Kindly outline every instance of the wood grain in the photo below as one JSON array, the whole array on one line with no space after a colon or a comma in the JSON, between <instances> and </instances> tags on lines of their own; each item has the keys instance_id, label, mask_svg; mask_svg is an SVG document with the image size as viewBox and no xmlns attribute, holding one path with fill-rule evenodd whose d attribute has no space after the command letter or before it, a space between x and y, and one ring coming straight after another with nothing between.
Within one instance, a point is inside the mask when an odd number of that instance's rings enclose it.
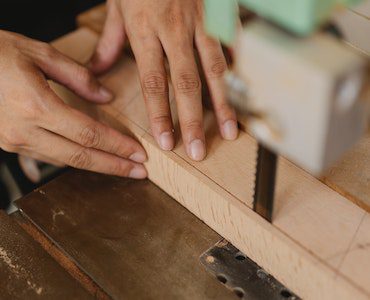
<instances>
[{"instance_id":1,"label":"wood grain","mask_svg":"<svg viewBox=\"0 0 370 300\"><path fill-rule=\"evenodd\" d=\"M342 194L367 211L370 212L370 131L350 152L345 155L343 159L330 169L323 180L326 184Z\"/></svg>"},{"instance_id":2,"label":"wood grain","mask_svg":"<svg viewBox=\"0 0 370 300\"><path fill-rule=\"evenodd\" d=\"M332 168L328 172L323 179L323 182L370 213L370 132L357 146ZM335 19L340 28L344 31L346 41L362 51L366 53L370 53L369 37L370 35L370 23L369 19L370 11L370 1L367 0L357 7L351 10L342 11ZM96 32L101 33L104 23L106 15L106 9L104 4L93 8L79 15L77 20L79 25L87 27ZM145 130L149 127L145 112L135 109L139 106L133 105L126 109L120 112L126 115L132 114L136 116L140 113L140 118L145 124ZM239 196L244 200L251 192L234 191L234 195ZM251 168L246 171L239 166L243 165L239 163L236 167L242 172L248 172ZM220 174L221 179L218 181L223 183L223 178L228 177L227 174ZM234 181L231 183L227 183L230 189L234 190ZM243 116L238 117L243 125L246 123ZM132 90L132 93L140 93L139 86L137 90ZM120 72L121 68L117 67L113 72ZM116 75L113 80L119 80L120 76ZM130 64L130 68L136 69L135 65ZM202 163L199 168L207 168ZM134 77L130 77L129 80L138 80ZM253 152L253 146L249 149Z\"/></svg>"},{"instance_id":3,"label":"wood grain","mask_svg":"<svg viewBox=\"0 0 370 300\"><path fill-rule=\"evenodd\" d=\"M97 33L101 33L103 29L105 20L107 12L106 11L106 6L105 4L101 4L99 5L94 7L82 13L77 16L77 25L80 27L87 27L96 32Z\"/></svg>"},{"instance_id":4,"label":"wood grain","mask_svg":"<svg viewBox=\"0 0 370 300\"><path fill-rule=\"evenodd\" d=\"M137 76L133 61L123 58L117 69L101 78L102 82L118 95L112 104L101 106L84 105L85 111L100 120L124 132L129 132L141 142L149 155L149 160L146 166L151 180L217 232L222 235L300 296L309 299L370 299L370 277L366 268L367 263L355 258L351 263L358 273L348 272L341 262L347 260L352 247L363 244L365 237L355 235L365 226L362 219L369 214L316 179L285 160L281 159L278 177L277 200L274 223L270 224L258 216L250 209L254 178L253 174L255 157L254 152L255 142L247 133L241 132L239 139L233 143L223 141L216 132L209 131L207 135L207 145L208 155L205 161L198 163L188 160L180 139L174 151L164 152L159 149L150 133L145 115L140 87L135 84ZM55 42L54 47L68 49L67 55L78 57L83 52L93 51L97 36L86 29L82 29ZM59 89L58 92L72 103L84 103L80 99ZM206 120L213 124L214 120L210 112L205 112ZM125 112L127 108L140 113L134 114ZM216 125L207 125L210 129Z\"/></svg>"}]
</instances>

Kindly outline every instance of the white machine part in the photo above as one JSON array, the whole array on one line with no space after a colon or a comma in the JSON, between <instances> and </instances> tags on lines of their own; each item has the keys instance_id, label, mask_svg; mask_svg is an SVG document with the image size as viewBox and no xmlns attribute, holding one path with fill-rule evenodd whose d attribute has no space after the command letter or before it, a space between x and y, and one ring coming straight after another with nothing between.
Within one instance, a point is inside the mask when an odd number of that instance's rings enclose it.
<instances>
[{"instance_id":1,"label":"white machine part","mask_svg":"<svg viewBox=\"0 0 370 300\"><path fill-rule=\"evenodd\" d=\"M364 135L367 124L368 102L363 91L367 77L367 59L329 34L319 33L304 39L295 37L273 26L259 20L250 23L240 32L235 50L235 66L234 73L246 84L248 96L245 104L249 111L260 117L249 117L247 126L253 136L260 142L274 151L288 158L311 173L318 175L338 159Z\"/></svg>"}]
</instances>

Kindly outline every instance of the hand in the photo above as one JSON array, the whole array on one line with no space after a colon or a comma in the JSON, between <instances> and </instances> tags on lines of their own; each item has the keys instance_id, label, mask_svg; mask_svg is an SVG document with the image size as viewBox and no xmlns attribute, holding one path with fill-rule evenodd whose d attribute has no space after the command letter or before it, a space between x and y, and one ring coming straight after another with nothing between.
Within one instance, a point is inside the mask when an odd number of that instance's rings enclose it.
<instances>
[{"instance_id":1,"label":"hand","mask_svg":"<svg viewBox=\"0 0 370 300\"><path fill-rule=\"evenodd\" d=\"M57 165L68 165L74 167L103 173L136 178L143 178L147 176L146 170L142 164L146 159L145 151L135 140L97 122L86 115L68 106L52 91L47 82L46 77L62 84L69 88L82 97L97 103L104 103L112 99L112 94L102 86L86 68L64 56L48 44L32 40L22 36L0 30L0 68L2 76L0 76L0 147L6 151L14 152Z\"/></svg>"},{"instance_id":2,"label":"hand","mask_svg":"<svg viewBox=\"0 0 370 300\"><path fill-rule=\"evenodd\" d=\"M168 99L168 91L167 76L165 68L165 55L168 59L177 105L181 131L188 155L195 160L202 160L206 154L202 115L201 84L197 66L194 55L194 45L198 51L210 91L212 100L221 134L225 139L232 140L237 138L238 132L235 112L226 101L223 74L227 67L220 43L207 36L203 27L203 0L107 0L108 15L102 35L90 64L93 72L98 73L106 71L119 57L127 35L136 58L141 79L141 83L153 134L160 147L165 150L171 150L174 146L173 127Z\"/></svg>"}]
</instances>

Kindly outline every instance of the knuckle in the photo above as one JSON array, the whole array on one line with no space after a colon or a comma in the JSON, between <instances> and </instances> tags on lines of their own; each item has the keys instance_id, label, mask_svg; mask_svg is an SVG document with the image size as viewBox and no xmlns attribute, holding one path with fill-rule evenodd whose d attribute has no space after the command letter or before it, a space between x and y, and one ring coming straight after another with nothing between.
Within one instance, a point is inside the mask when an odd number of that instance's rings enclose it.
<instances>
[{"instance_id":1,"label":"knuckle","mask_svg":"<svg viewBox=\"0 0 370 300\"><path fill-rule=\"evenodd\" d=\"M11 153L16 153L17 151L18 150L14 147L4 144L0 144L0 148L5 151Z\"/></svg>"},{"instance_id":2,"label":"knuckle","mask_svg":"<svg viewBox=\"0 0 370 300\"><path fill-rule=\"evenodd\" d=\"M37 121L41 119L44 115L46 112L46 105L43 105L43 100L45 99L40 99L39 101L35 100L25 101L24 104L23 109L24 115L27 120L33 121Z\"/></svg>"},{"instance_id":3,"label":"knuckle","mask_svg":"<svg viewBox=\"0 0 370 300\"><path fill-rule=\"evenodd\" d=\"M151 121L156 124L164 124L164 123L166 124L171 122L171 119L169 115L161 114L157 115L155 115L151 116Z\"/></svg>"},{"instance_id":4,"label":"knuckle","mask_svg":"<svg viewBox=\"0 0 370 300\"><path fill-rule=\"evenodd\" d=\"M132 168L133 167L131 163L128 162L122 163L121 162L119 163L114 164L114 166L112 170L113 175L124 176L128 176L130 171Z\"/></svg>"},{"instance_id":5,"label":"knuckle","mask_svg":"<svg viewBox=\"0 0 370 300\"><path fill-rule=\"evenodd\" d=\"M174 4L174 5L169 6L165 12L165 15L167 19L167 24L171 26L179 27L183 27L185 24L185 20L183 12L179 6Z\"/></svg>"},{"instance_id":6,"label":"knuckle","mask_svg":"<svg viewBox=\"0 0 370 300\"><path fill-rule=\"evenodd\" d=\"M132 37L136 37L139 38L145 36L147 32L150 27L150 18L148 18L147 13L144 11L140 11L132 15L132 19L130 16L127 21L127 23L131 25L126 28L128 36Z\"/></svg>"},{"instance_id":7,"label":"knuckle","mask_svg":"<svg viewBox=\"0 0 370 300\"><path fill-rule=\"evenodd\" d=\"M0 149L1 149L7 152L13 153L17 152L17 151L16 147L12 146L10 143L3 139L1 139L0 142Z\"/></svg>"},{"instance_id":8,"label":"knuckle","mask_svg":"<svg viewBox=\"0 0 370 300\"><path fill-rule=\"evenodd\" d=\"M167 91L168 87L167 86L167 80L166 76L162 73L158 72L154 72L144 75L142 82L143 87L145 95L148 97L165 95Z\"/></svg>"},{"instance_id":9,"label":"knuckle","mask_svg":"<svg viewBox=\"0 0 370 300\"><path fill-rule=\"evenodd\" d=\"M109 146L108 152L109 152L116 155L120 157L126 158L131 154L135 151L134 150L130 143L124 143L118 139L114 141L112 140L110 145Z\"/></svg>"},{"instance_id":10,"label":"knuckle","mask_svg":"<svg viewBox=\"0 0 370 300\"><path fill-rule=\"evenodd\" d=\"M184 127L188 130L202 130L202 122L199 120L189 120L184 122Z\"/></svg>"},{"instance_id":11,"label":"knuckle","mask_svg":"<svg viewBox=\"0 0 370 300\"><path fill-rule=\"evenodd\" d=\"M101 142L101 137L100 130L94 125L88 125L81 131L79 139L80 139L81 143L81 145L86 146L84 147L94 148L99 146Z\"/></svg>"},{"instance_id":12,"label":"knuckle","mask_svg":"<svg viewBox=\"0 0 370 300\"><path fill-rule=\"evenodd\" d=\"M24 147L26 144L25 138L20 134L19 133L14 131L15 130L9 130L2 133L1 142L3 146L3 149L9 152L15 152L20 148Z\"/></svg>"},{"instance_id":13,"label":"knuckle","mask_svg":"<svg viewBox=\"0 0 370 300\"><path fill-rule=\"evenodd\" d=\"M92 163L91 156L90 152L86 149L82 149L72 154L70 158L69 157L68 165L69 165L76 168L82 169L86 169L90 168Z\"/></svg>"},{"instance_id":14,"label":"knuckle","mask_svg":"<svg viewBox=\"0 0 370 300\"><path fill-rule=\"evenodd\" d=\"M88 85L92 85L94 80L93 81L93 76L92 71L82 66L77 65L75 77L77 81L83 82L87 84Z\"/></svg>"},{"instance_id":15,"label":"knuckle","mask_svg":"<svg viewBox=\"0 0 370 300\"><path fill-rule=\"evenodd\" d=\"M126 147L122 147L122 144L116 140L113 140L109 148L109 152L115 154L119 155L126 154L124 150L126 149Z\"/></svg>"},{"instance_id":16,"label":"knuckle","mask_svg":"<svg viewBox=\"0 0 370 300\"><path fill-rule=\"evenodd\" d=\"M225 101L221 103L215 105L215 110L216 110L218 114L225 115L233 115L233 111L230 105L227 101Z\"/></svg>"},{"instance_id":17,"label":"knuckle","mask_svg":"<svg viewBox=\"0 0 370 300\"><path fill-rule=\"evenodd\" d=\"M148 16L145 10L139 10L134 16L133 21L133 25L136 26L137 30L139 28L144 28L149 26L149 22L150 18L148 18Z\"/></svg>"},{"instance_id":18,"label":"knuckle","mask_svg":"<svg viewBox=\"0 0 370 300\"><path fill-rule=\"evenodd\" d=\"M54 59L56 55L56 51L52 46L47 43L43 42L39 42L41 43L38 46L38 48L40 52L43 57L49 60L53 60Z\"/></svg>"},{"instance_id":19,"label":"knuckle","mask_svg":"<svg viewBox=\"0 0 370 300\"><path fill-rule=\"evenodd\" d=\"M227 69L227 65L225 60L222 56L214 58L211 66L209 70L209 76L212 78L221 78Z\"/></svg>"},{"instance_id":20,"label":"knuckle","mask_svg":"<svg viewBox=\"0 0 370 300\"><path fill-rule=\"evenodd\" d=\"M190 94L190 95L198 93L200 89L200 80L198 76L196 74L192 73L184 73L179 76L179 77L176 85L179 92L183 94Z\"/></svg>"}]
</instances>

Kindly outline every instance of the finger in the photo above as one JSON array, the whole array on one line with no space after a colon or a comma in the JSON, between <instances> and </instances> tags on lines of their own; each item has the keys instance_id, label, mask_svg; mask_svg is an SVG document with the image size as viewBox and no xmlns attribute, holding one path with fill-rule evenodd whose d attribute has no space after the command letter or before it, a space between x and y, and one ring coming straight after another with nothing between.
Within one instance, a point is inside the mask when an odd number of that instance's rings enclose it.
<instances>
[{"instance_id":1,"label":"finger","mask_svg":"<svg viewBox=\"0 0 370 300\"><path fill-rule=\"evenodd\" d=\"M178 111L179 120L183 139L189 157L197 161L203 160L206 154L205 145L205 139L203 127L203 122L201 96L201 84L195 60L192 42L192 38L187 38L185 33L180 40L176 36L162 39L162 43L169 61L170 69Z\"/></svg>"},{"instance_id":2,"label":"finger","mask_svg":"<svg viewBox=\"0 0 370 300\"><path fill-rule=\"evenodd\" d=\"M18 161L21 168L24 174L31 181L35 183L39 182L40 181L42 176L36 160L28 156L18 155Z\"/></svg>"},{"instance_id":3,"label":"finger","mask_svg":"<svg viewBox=\"0 0 370 300\"><path fill-rule=\"evenodd\" d=\"M210 92L212 101L219 126L222 137L228 140L233 140L237 138L238 132L237 121L235 111L228 102L226 96L226 88L223 77L225 72L227 69L227 63L220 44L219 41L205 35L203 29L196 31L195 40L203 68Z\"/></svg>"},{"instance_id":4,"label":"finger","mask_svg":"<svg viewBox=\"0 0 370 300\"><path fill-rule=\"evenodd\" d=\"M50 159L45 156L34 153L27 151L20 151L21 155L18 155L18 161L21 168L24 173L28 178L30 180L35 183L37 183L41 181L42 177L42 172L39 166L38 162L42 162L59 167L64 167L64 165L52 159Z\"/></svg>"},{"instance_id":5,"label":"finger","mask_svg":"<svg viewBox=\"0 0 370 300\"><path fill-rule=\"evenodd\" d=\"M145 167L141 164L98 150L84 147L65 138L45 130L38 138L37 143L32 149L33 151L53 157L65 164L72 167L106 174L139 179L147 178L147 173Z\"/></svg>"},{"instance_id":6,"label":"finger","mask_svg":"<svg viewBox=\"0 0 370 300\"><path fill-rule=\"evenodd\" d=\"M83 98L100 103L105 103L111 100L113 96L111 92L100 84L90 70L65 56L55 49L50 46L46 46L48 50L44 50L49 54L40 56L36 61L37 66L51 79L67 87Z\"/></svg>"},{"instance_id":7,"label":"finger","mask_svg":"<svg viewBox=\"0 0 370 300\"><path fill-rule=\"evenodd\" d=\"M107 16L104 27L103 31L97 45L94 53L90 61L89 66L93 73L98 74L104 72L110 68L118 58L124 45L125 40L125 36L124 25L122 17L120 10L115 1L111 0L112 1L108 1L107 10Z\"/></svg>"},{"instance_id":8,"label":"finger","mask_svg":"<svg viewBox=\"0 0 370 300\"><path fill-rule=\"evenodd\" d=\"M19 161L23 161L21 162L26 165L28 158L36 160L42 162L59 167L61 167L65 166L64 164L57 160L45 155L41 155L41 154L25 150L21 151L18 153L22 155L19 156Z\"/></svg>"},{"instance_id":9,"label":"finger","mask_svg":"<svg viewBox=\"0 0 370 300\"><path fill-rule=\"evenodd\" d=\"M115 130L107 126L96 121L90 117L62 103L56 95L51 92L48 96L50 98L54 97L56 99L53 102L51 111L58 112L54 114L47 114L39 119L39 126L66 138L85 147L98 149L118 156L123 158L127 158L136 162L142 163L146 161L147 157L145 151L141 145L132 138L122 134Z\"/></svg>"},{"instance_id":10,"label":"finger","mask_svg":"<svg viewBox=\"0 0 370 300\"><path fill-rule=\"evenodd\" d=\"M146 105L153 135L160 146L163 150L172 150L174 146L173 126L170 109L168 95L168 84L165 67L164 66L164 56L162 47L159 40L153 35L152 37L144 39L138 39L134 37L130 39L133 51L137 62L141 80L141 84Z\"/></svg>"}]
</instances>

